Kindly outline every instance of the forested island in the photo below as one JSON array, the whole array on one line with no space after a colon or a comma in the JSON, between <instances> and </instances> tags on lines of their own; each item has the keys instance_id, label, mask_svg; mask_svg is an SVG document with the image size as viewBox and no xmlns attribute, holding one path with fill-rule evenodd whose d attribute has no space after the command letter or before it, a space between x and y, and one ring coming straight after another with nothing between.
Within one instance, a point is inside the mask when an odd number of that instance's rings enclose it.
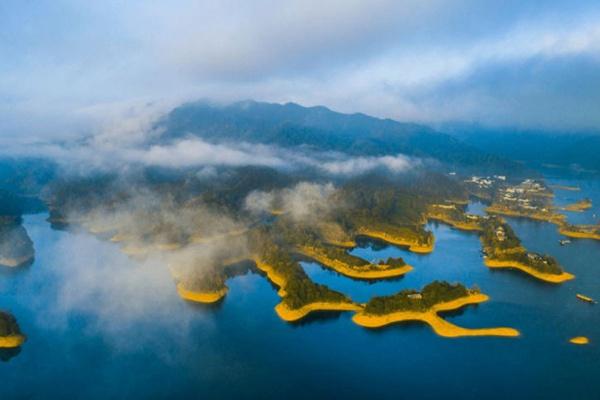
<instances>
[{"instance_id":1,"label":"forested island","mask_svg":"<svg viewBox=\"0 0 600 400\"><path fill-rule=\"evenodd\" d=\"M553 283L560 283L574 278L573 275L565 272L554 258L550 256L529 252L522 246L521 242L510 226L499 217L492 217L484 219L482 225L483 231L480 237L483 248L485 265L491 268L512 268L520 270L536 278Z\"/></svg>"},{"instance_id":2,"label":"forested island","mask_svg":"<svg viewBox=\"0 0 600 400\"><path fill-rule=\"evenodd\" d=\"M353 321L359 325L370 328L379 328L390 324L411 321L420 321L430 325L438 335L448 337L471 336L518 336L520 332L511 328L496 328L470 329L457 326L446 321L437 314L441 312L455 310L470 304L477 304L488 300L487 296L483 294L476 288L469 289L460 284L451 284L447 282L435 281L424 287L421 291L411 290L404 290L394 295L381 297L375 297L368 301L363 310L354 315Z\"/></svg>"},{"instance_id":3,"label":"forested island","mask_svg":"<svg viewBox=\"0 0 600 400\"><path fill-rule=\"evenodd\" d=\"M0 311L0 348L13 348L20 347L24 343L25 337L22 333L15 317L9 313L4 311Z\"/></svg>"},{"instance_id":4,"label":"forested island","mask_svg":"<svg viewBox=\"0 0 600 400\"><path fill-rule=\"evenodd\" d=\"M14 268L30 264L33 260L35 255L34 250L33 243L29 237L25 228L21 225L22 221L22 202L18 197L6 191L0 190L0 266L9 267Z\"/></svg>"},{"instance_id":5,"label":"forested island","mask_svg":"<svg viewBox=\"0 0 600 400\"><path fill-rule=\"evenodd\" d=\"M592 201L588 198L586 198L571 204L569 204L561 208L561 209L565 211L578 212L582 212L591 208L593 204L592 205Z\"/></svg>"}]
</instances>

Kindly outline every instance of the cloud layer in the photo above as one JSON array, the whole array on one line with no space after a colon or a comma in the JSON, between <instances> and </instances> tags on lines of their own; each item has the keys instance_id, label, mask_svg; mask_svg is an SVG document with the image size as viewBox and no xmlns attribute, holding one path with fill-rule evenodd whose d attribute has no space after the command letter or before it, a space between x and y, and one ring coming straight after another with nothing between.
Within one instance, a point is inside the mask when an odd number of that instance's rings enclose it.
<instances>
[{"instance_id":1,"label":"cloud layer","mask_svg":"<svg viewBox=\"0 0 600 400\"><path fill-rule=\"evenodd\" d=\"M325 2L303 0L280 2L261 0L250 3L238 0L219 2L178 0L166 3L110 0L92 4L71 0L43 1L32 4L9 0L0 5L0 135L39 136L77 134L113 118L104 110L114 107L129 109L134 104L173 104L182 100L202 97L228 101L246 98L281 102L294 101L309 105L324 104L345 112L361 111L378 116L429 123L460 121L561 129L600 129L600 115L593 109L600 99L600 5L593 1L446 1L336 0Z\"/></svg>"}]
</instances>

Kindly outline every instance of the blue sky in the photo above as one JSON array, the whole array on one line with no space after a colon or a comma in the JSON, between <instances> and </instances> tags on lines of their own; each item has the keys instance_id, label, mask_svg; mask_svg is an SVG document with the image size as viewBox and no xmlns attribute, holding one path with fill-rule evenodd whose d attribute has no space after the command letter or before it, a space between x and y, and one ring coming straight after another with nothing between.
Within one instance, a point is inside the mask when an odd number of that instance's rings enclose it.
<instances>
[{"instance_id":1,"label":"blue sky","mask_svg":"<svg viewBox=\"0 0 600 400\"><path fill-rule=\"evenodd\" d=\"M280 102L294 101L307 105L322 104L343 112L363 112L374 115L431 124L463 122L495 126L577 131L600 130L600 3L596 1L464 1L420 0L247 1L237 0L210 1L85 1L61 0L43 1L3 0L0 4L0 135L5 137L36 138L75 136L99 129L134 131L142 124L180 101L199 98L229 101L249 98Z\"/></svg>"}]
</instances>

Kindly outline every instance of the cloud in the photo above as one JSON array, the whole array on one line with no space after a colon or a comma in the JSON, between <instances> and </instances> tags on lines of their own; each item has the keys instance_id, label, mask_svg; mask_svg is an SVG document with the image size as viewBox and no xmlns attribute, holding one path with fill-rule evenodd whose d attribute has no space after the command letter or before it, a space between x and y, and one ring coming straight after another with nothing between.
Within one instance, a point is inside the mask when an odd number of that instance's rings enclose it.
<instances>
[{"instance_id":1,"label":"cloud","mask_svg":"<svg viewBox=\"0 0 600 400\"><path fill-rule=\"evenodd\" d=\"M398 173L406 171L421 163L419 161L402 155L395 156L369 157L359 157L351 158L339 161L330 161L320 164L321 169L330 174L335 175L344 175L349 176L362 174L380 168L386 168L389 172Z\"/></svg>"},{"instance_id":2,"label":"cloud","mask_svg":"<svg viewBox=\"0 0 600 400\"><path fill-rule=\"evenodd\" d=\"M260 213L281 212L296 221L301 222L306 222L314 220L316 218L323 218L329 213L331 205L331 198L334 194L336 190L332 183L324 183L301 182L292 187L271 192L257 191L252 192L245 198L245 208L252 213Z\"/></svg>"},{"instance_id":3,"label":"cloud","mask_svg":"<svg viewBox=\"0 0 600 400\"><path fill-rule=\"evenodd\" d=\"M26 4L15 1L3 2L0 40L0 122L2 135L37 137L73 135L91 131L103 123L93 111L120 106L129 109L129 103L176 103L187 99L210 98L227 101L249 98L279 102L293 101L309 105L323 104L345 112L363 112L379 116L419 122L476 121L493 124L600 129L600 121L592 109L571 113L580 104L595 104L595 94L574 88L596 86L596 76L577 73L569 83L573 89L569 96L551 89L543 83L561 79L560 65L568 64L576 72L583 67L576 60L584 58L598 70L600 41L600 6L597 2L556 0L544 2L474 0L330 1L325 3L308 0L277 2L262 0L250 3L237 0L216 3L178 0L167 3L105 1L92 5L70 0ZM479 78L494 73L493 80L508 82L499 91L483 89ZM527 75L533 62L538 65L536 80L527 82L527 94L520 90L521 76ZM125 118L122 124L126 130L136 129L136 122ZM517 98L518 108L511 105L510 98ZM540 96L526 95L538 91Z\"/></svg>"}]
</instances>

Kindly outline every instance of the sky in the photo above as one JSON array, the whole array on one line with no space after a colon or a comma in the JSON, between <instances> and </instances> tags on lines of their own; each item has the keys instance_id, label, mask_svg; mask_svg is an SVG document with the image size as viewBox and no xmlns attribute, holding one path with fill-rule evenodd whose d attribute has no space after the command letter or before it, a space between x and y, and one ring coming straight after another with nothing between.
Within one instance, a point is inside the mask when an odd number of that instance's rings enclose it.
<instances>
[{"instance_id":1,"label":"sky","mask_svg":"<svg viewBox=\"0 0 600 400\"><path fill-rule=\"evenodd\" d=\"M600 1L377 0L207 1L172 0L164 1L3 0L0 4L0 138L27 141L72 137L107 131L134 133L154 118L182 102L199 98L225 102L247 99L276 102L295 102L305 105L324 105L341 112L356 112L433 125L456 123L562 131L600 131Z\"/></svg>"}]
</instances>

